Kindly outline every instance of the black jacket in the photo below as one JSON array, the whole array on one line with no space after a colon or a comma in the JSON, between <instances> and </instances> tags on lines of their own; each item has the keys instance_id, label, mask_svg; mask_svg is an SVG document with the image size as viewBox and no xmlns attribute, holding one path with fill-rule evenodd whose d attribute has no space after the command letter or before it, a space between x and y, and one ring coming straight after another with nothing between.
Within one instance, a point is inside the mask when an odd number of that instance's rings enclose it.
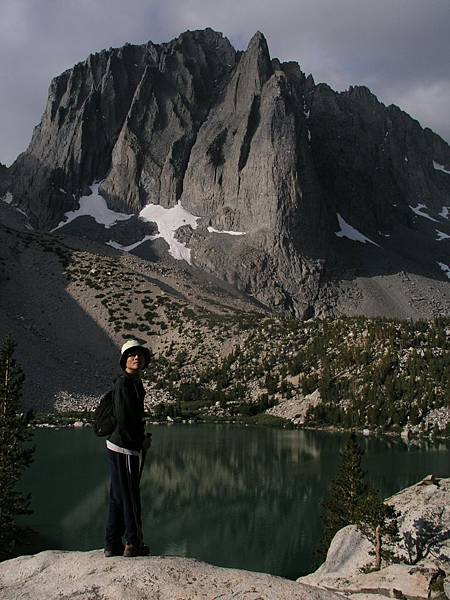
<instances>
[{"instance_id":1,"label":"black jacket","mask_svg":"<svg viewBox=\"0 0 450 600\"><path fill-rule=\"evenodd\" d=\"M113 386L113 392L114 412L117 422L116 427L109 438L110 441L120 447L132 450L141 451L143 442L145 426L144 419L144 397L145 393L141 380L125 373L116 380Z\"/></svg>"}]
</instances>

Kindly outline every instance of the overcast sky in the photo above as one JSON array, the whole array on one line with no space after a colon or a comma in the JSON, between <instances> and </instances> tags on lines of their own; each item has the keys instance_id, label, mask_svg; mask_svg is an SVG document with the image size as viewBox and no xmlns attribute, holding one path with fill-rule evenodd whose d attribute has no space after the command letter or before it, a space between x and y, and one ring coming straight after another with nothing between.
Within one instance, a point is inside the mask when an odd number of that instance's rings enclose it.
<instances>
[{"instance_id":1,"label":"overcast sky","mask_svg":"<svg viewBox=\"0 0 450 600\"><path fill-rule=\"evenodd\" d=\"M450 142L450 0L236 0L81 0L0 0L0 162L10 164L27 146L43 111L51 78L84 59L91 53L105 48L120 46L127 42L138 43L168 41L188 29L201 29L208 26L224 33L237 49L244 49L252 35L259 29L266 36L272 57L298 61L305 74L312 73L316 82L326 82L337 90L347 89L349 85L366 85L386 104L394 103Z\"/></svg>"}]
</instances>

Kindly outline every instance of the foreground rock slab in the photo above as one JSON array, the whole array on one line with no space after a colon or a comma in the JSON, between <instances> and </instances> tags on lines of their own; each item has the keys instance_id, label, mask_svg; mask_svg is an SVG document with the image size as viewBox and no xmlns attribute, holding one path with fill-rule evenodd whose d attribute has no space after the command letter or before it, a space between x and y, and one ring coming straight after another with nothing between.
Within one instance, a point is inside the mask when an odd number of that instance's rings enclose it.
<instances>
[{"instance_id":1,"label":"foreground rock slab","mask_svg":"<svg viewBox=\"0 0 450 600\"><path fill-rule=\"evenodd\" d=\"M400 597L404 598L425 599L432 597L433 587L433 583L439 578L442 573L437 566L414 566L399 564L390 565L378 572L363 574L351 580L350 586L346 589L346 593L354 594L363 593L370 594L377 593L391 598Z\"/></svg>"},{"instance_id":2,"label":"foreground rock slab","mask_svg":"<svg viewBox=\"0 0 450 600\"><path fill-rule=\"evenodd\" d=\"M373 565L373 546L360 532L355 525L350 525L337 532L331 543L326 560L315 573L299 578L298 582L342 593L353 600L375 600L375 595L390 597L404 598L413 600L430 598L446 589L443 578L450 575L450 478L437 478L431 475L418 483L403 490L385 501L394 507L399 514L398 520L400 535L399 545L390 548L398 556L399 564L383 564L383 569L375 572L364 572L368 566Z\"/></svg>"},{"instance_id":3,"label":"foreground rock slab","mask_svg":"<svg viewBox=\"0 0 450 600\"><path fill-rule=\"evenodd\" d=\"M101 550L88 552L45 551L36 555L19 557L0 564L0 599L5 600L68 600L73 598L88 600L198 600L338 600L339 596L332 592L311 587L271 575L217 567L192 559L173 557L147 557L128 559L120 557L105 559Z\"/></svg>"}]
</instances>

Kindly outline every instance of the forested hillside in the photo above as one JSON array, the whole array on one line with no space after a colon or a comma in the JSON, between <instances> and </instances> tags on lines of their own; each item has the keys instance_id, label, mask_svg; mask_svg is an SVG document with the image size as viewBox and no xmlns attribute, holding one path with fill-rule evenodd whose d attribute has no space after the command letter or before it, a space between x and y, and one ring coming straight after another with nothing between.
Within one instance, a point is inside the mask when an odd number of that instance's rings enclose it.
<instances>
[{"instance_id":1,"label":"forested hillside","mask_svg":"<svg viewBox=\"0 0 450 600\"><path fill-rule=\"evenodd\" d=\"M297 398L301 400L316 390L320 393L320 402L307 411L305 425L379 428L393 430L409 426L418 430L445 430L448 422L448 400L450 396L450 361L449 346L450 320L444 318L419 322L361 318L300 321L264 317L258 325L251 324L247 333L241 337L241 342L224 358L213 360L208 368L195 373L192 364L187 365L187 353L180 353L173 357L160 357L148 375L149 385L155 390L154 399L163 389L174 402L170 415L231 417L256 415L275 405ZM164 412L160 404L159 411Z\"/></svg>"}]
</instances>

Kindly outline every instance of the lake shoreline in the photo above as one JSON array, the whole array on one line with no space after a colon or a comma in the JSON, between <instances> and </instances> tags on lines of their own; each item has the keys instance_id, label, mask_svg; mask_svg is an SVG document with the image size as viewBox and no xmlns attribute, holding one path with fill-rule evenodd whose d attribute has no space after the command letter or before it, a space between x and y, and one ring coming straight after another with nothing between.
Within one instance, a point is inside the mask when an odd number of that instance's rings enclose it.
<instances>
[{"instance_id":1,"label":"lake shoreline","mask_svg":"<svg viewBox=\"0 0 450 600\"><path fill-rule=\"evenodd\" d=\"M418 433L408 430L405 435L405 430L385 430L366 428L346 428L334 426L295 425L289 420L269 416L270 418L261 420L253 418L233 419L174 419L154 420L146 419L146 425L157 426L189 425L237 425L243 427L271 428L292 430L321 432L333 434L342 434L354 432L364 437L391 438L399 438L406 442L413 441L430 441L449 440L450 436L442 432L428 432ZM30 423L33 428L63 429L84 428L92 427L93 419L83 413L76 416L71 413L49 413L45 415L41 414L38 422Z\"/></svg>"}]
</instances>

